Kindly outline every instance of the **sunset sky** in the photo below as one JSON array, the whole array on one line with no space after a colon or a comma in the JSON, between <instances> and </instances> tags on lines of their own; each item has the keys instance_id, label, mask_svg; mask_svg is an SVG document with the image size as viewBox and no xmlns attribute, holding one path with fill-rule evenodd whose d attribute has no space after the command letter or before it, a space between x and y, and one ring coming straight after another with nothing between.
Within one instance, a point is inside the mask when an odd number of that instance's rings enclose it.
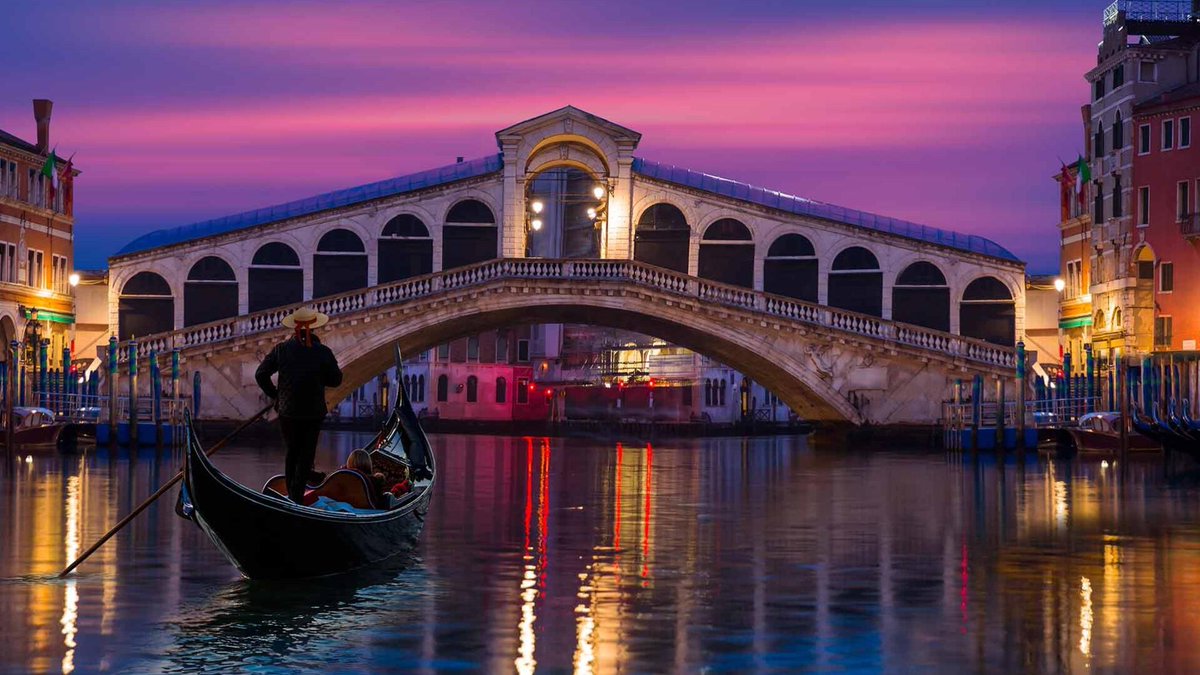
<instances>
[{"instance_id":1,"label":"sunset sky","mask_svg":"<svg viewBox=\"0 0 1200 675\"><path fill-rule=\"evenodd\" d=\"M0 129L33 140L31 98L53 98L52 143L84 172L77 182L77 267L103 268L107 257L138 234L436 166L496 152L494 131L568 103L642 132L641 156L834 203L993 238L1030 263L1030 271L1052 271L1057 265L1057 193L1051 177L1083 149L1079 111L1089 92L1082 76L1094 64L1104 2L1088 0L988 2L983 0L806 2L801 1L413 2L240 2L16 3L5 7L0 37Z\"/></svg>"}]
</instances>

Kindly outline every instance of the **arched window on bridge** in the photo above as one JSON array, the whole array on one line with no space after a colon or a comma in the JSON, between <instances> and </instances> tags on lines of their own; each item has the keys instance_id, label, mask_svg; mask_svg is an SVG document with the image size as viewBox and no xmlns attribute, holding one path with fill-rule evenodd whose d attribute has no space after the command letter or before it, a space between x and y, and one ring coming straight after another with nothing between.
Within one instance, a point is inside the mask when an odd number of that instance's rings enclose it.
<instances>
[{"instance_id":1,"label":"arched window on bridge","mask_svg":"<svg viewBox=\"0 0 1200 675\"><path fill-rule=\"evenodd\" d=\"M505 377L497 377L495 383L496 390L495 393L495 402L499 404L504 404L507 400L507 382Z\"/></svg>"},{"instance_id":2,"label":"arched window on bridge","mask_svg":"<svg viewBox=\"0 0 1200 675\"><path fill-rule=\"evenodd\" d=\"M665 203L658 203L645 210L639 219L636 230L634 248L634 259L643 262L683 273L688 273L690 228L683 213L675 206Z\"/></svg>"},{"instance_id":3,"label":"arched window on bridge","mask_svg":"<svg viewBox=\"0 0 1200 675\"><path fill-rule=\"evenodd\" d=\"M414 385L414 389L412 399L417 402L422 403L426 401L425 375L422 374L415 378Z\"/></svg>"},{"instance_id":4,"label":"arched window on bridge","mask_svg":"<svg viewBox=\"0 0 1200 675\"><path fill-rule=\"evenodd\" d=\"M801 234L791 233L779 236L771 245L764 261L763 291L814 303L818 301L818 262L813 245L810 240Z\"/></svg>"},{"instance_id":5,"label":"arched window on bridge","mask_svg":"<svg viewBox=\"0 0 1200 675\"><path fill-rule=\"evenodd\" d=\"M449 381L447 375L444 374L439 376L437 383L437 402L446 402L448 399Z\"/></svg>"},{"instance_id":6,"label":"arched window on bridge","mask_svg":"<svg viewBox=\"0 0 1200 675\"><path fill-rule=\"evenodd\" d=\"M726 379L722 379L720 385L718 405L721 406L725 406L727 398L728 382Z\"/></svg>"},{"instance_id":7,"label":"arched window on bridge","mask_svg":"<svg viewBox=\"0 0 1200 675\"><path fill-rule=\"evenodd\" d=\"M1015 303L1011 293L1005 284L996 278L988 276L975 279L965 288L960 306L960 332L963 336L975 338L1003 346L1015 346Z\"/></svg>"},{"instance_id":8,"label":"arched window on bridge","mask_svg":"<svg viewBox=\"0 0 1200 675\"><path fill-rule=\"evenodd\" d=\"M217 256L206 256L194 264L189 271L184 290L184 326L197 325L238 315L238 286L233 269L227 262Z\"/></svg>"},{"instance_id":9,"label":"arched window on bridge","mask_svg":"<svg viewBox=\"0 0 1200 675\"><path fill-rule=\"evenodd\" d=\"M321 237L314 257L313 268L313 298L320 298L367 287L367 274L368 260L365 247L358 235L348 229L338 228L329 231Z\"/></svg>"},{"instance_id":10,"label":"arched window on bridge","mask_svg":"<svg viewBox=\"0 0 1200 675\"><path fill-rule=\"evenodd\" d=\"M716 221L706 228L699 248L698 273L700 277L720 282L749 288L753 288L754 266L754 246L751 234L746 225L736 219L725 218Z\"/></svg>"},{"instance_id":11,"label":"arched window on bridge","mask_svg":"<svg viewBox=\"0 0 1200 675\"><path fill-rule=\"evenodd\" d=\"M444 270L473 264L497 258L497 230L495 216L487 205L477 200L469 199L456 203L448 213L442 231L443 245L442 266Z\"/></svg>"},{"instance_id":12,"label":"arched window on bridge","mask_svg":"<svg viewBox=\"0 0 1200 675\"><path fill-rule=\"evenodd\" d=\"M299 256L291 247L284 243L273 242L262 245L255 253L249 270L248 289L248 305L250 313L282 306L299 303L303 300L303 272Z\"/></svg>"},{"instance_id":13,"label":"arched window on bridge","mask_svg":"<svg viewBox=\"0 0 1200 675\"><path fill-rule=\"evenodd\" d=\"M949 289L945 277L938 267L928 262L920 261L911 264L900 273L893 288L892 313L894 320L941 331L949 331L950 319L950 304Z\"/></svg>"},{"instance_id":14,"label":"arched window on bridge","mask_svg":"<svg viewBox=\"0 0 1200 675\"><path fill-rule=\"evenodd\" d=\"M842 251L834 259L828 280L828 306L875 316L882 316L882 273L875 255L863 247L853 246Z\"/></svg>"},{"instance_id":15,"label":"arched window on bridge","mask_svg":"<svg viewBox=\"0 0 1200 675\"><path fill-rule=\"evenodd\" d=\"M427 228L421 220L412 214L401 214L391 219L384 227L378 243L378 283L385 283L423 275L432 272L432 258L433 244Z\"/></svg>"},{"instance_id":16,"label":"arched window on bridge","mask_svg":"<svg viewBox=\"0 0 1200 675\"><path fill-rule=\"evenodd\" d=\"M127 281L122 288L118 304L118 338L123 341L135 336L142 336L174 330L174 301L169 284L162 276L152 272L144 271L136 274Z\"/></svg>"},{"instance_id":17,"label":"arched window on bridge","mask_svg":"<svg viewBox=\"0 0 1200 675\"><path fill-rule=\"evenodd\" d=\"M469 403L475 403L478 399L478 379L476 376L472 375L467 378L466 387L466 401Z\"/></svg>"},{"instance_id":18,"label":"arched window on bridge","mask_svg":"<svg viewBox=\"0 0 1200 675\"><path fill-rule=\"evenodd\" d=\"M710 408L713 404L713 380L710 378L705 378L705 392L704 405Z\"/></svg>"}]
</instances>

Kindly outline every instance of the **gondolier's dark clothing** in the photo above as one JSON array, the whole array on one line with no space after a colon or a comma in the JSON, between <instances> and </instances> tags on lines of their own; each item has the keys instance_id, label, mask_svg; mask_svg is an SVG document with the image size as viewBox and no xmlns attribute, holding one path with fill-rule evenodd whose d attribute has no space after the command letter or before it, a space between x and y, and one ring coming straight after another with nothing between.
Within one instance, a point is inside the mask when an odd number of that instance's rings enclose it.
<instances>
[{"instance_id":1,"label":"gondolier's dark clothing","mask_svg":"<svg viewBox=\"0 0 1200 675\"><path fill-rule=\"evenodd\" d=\"M332 351L313 336L311 346L305 345L301 339L294 337L278 345L266 356L256 372L256 381L266 395L275 400L284 442L287 449L285 472L290 499L299 503L303 496L306 481L313 465L321 422L327 413L324 388L338 386L342 381L342 375ZM278 372L278 387L270 378Z\"/></svg>"}]
</instances>

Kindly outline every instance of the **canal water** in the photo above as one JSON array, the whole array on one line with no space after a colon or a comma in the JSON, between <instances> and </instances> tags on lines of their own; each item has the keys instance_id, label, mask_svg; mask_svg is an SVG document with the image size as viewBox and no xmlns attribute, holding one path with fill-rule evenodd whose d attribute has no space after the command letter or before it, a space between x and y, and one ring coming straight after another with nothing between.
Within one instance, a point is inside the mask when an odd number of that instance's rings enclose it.
<instances>
[{"instance_id":1,"label":"canal water","mask_svg":"<svg viewBox=\"0 0 1200 675\"><path fill-rule=\"evenodd\" d=\"M1115 467L1095 462L1006 461L925 451L860 451L785 437L644 443L470 436L436 436L441 476L418 552L371 572L300 584L244 582L195 525L175 517L169 498L142 516L65 582L55 572L175 472L177 455L93 452L77 457L36 456L0 471L0 672L413 672L447 670L502 672L909 671L931 668L984 672L1200 672L1200 490L1191 476L1164 471L1161 459ZM217 455L218 465L237 478L255 486L282 464L280 450L248 444ZM318 462L332 468L366 435L326 434Z\"/></svg>"}]
</instances>

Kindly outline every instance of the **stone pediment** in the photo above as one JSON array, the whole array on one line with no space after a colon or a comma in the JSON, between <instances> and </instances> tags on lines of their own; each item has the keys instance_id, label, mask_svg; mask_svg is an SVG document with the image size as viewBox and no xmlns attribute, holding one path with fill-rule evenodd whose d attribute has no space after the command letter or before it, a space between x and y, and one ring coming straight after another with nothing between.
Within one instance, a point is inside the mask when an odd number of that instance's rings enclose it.
<instances>
[{"instance_id":1,"label":"stone pediment","mask_svg":"<svg viewBox=\"0 0 1200 675\"><path fill-rule=\"evenodd\" d=\"M631 151L640 142L641 134L638 132L572 106L564 107L518 123L496 132L497 141L502 149L507 145L520 144L522 140L552 136L581 137L591 139L596 142L606 138L614 147L625 148Z\"/></svg>"}]
</instances>

